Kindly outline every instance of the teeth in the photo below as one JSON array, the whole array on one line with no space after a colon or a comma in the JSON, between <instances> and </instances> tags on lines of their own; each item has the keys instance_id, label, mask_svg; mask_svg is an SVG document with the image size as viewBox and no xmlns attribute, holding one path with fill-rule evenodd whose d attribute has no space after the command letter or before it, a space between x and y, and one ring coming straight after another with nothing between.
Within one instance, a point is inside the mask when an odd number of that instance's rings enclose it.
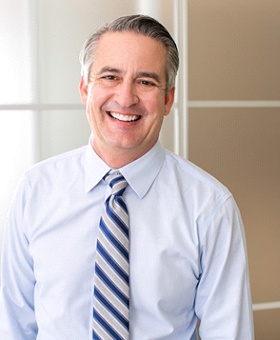
<instances>
[{"instance_id":1,"label":"teeth","mask_svg":"<svg viewBox=\"0 0 280 340\"><path fill-rule=\"evenodd\" d=\"M136 121L141 116L135 115L125 115L113 112L110 112L110 114L113 118L118 119L118 120L127 122Z\"/></svg>"}]
</instances>

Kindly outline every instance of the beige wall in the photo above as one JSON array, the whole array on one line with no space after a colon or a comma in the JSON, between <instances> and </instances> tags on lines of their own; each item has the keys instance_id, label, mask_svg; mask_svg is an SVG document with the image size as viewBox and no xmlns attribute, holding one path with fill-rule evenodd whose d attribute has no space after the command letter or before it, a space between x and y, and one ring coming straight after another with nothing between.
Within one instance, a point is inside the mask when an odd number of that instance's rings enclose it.
<instances>
[{"instance_id":1,"label":"beige wall","mask_svg":"<svg viewBox=\"0 0 280 340\"><path fill-rule=\"evenodd\" d=\"M203 0L188 0L188 96L189 104L188 127L189 159L211 173L225 184L233 193L240 208L244 221L247 239L253 303L256 307L254 313L256 340L280 340L280 311L279 307L280 295L280 0L257 1L253 0L236 0L232 1L218 0L207 1Z\"/></svg>"}]
</instances>

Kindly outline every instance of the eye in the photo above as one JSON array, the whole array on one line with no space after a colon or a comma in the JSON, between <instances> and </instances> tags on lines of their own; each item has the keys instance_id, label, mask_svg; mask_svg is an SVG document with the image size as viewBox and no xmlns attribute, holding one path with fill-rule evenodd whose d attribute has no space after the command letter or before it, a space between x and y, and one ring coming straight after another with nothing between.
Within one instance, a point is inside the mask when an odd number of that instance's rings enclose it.
<instances>
[{"instance_id":1,"label":"eye","mask_svg":"<svg viewBox=\"0 0 280 340\"><path fill-rule=\"evenodd\" d=\"M140 84L148 87L153 87L157 85L153 82L148 80L139 80L139 82Z\"/></svg>"},{"instance_id":2,"label":"eye","mask_svg":"<svg viewBox=\"0 0 280 340\"><path fill-rule=\"evenodd\" d=\"M101 79L112 81L117 80L117 77L113 75L105 75L101 77L103 78Z\"/></svg>"}]
</instances>

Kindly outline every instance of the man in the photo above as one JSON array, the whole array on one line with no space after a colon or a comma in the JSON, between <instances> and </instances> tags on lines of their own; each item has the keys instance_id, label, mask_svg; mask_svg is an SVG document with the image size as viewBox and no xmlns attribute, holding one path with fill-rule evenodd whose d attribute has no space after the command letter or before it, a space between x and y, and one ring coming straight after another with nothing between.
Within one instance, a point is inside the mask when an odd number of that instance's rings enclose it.
<instances>
[{"instance_id":1,"label":"man","mask_svg":"<svg viewBox=\"0 0 280 340\"><path fill-rule=\"evenodd\" d=\"M81 101L86 105L87 116L92 132L89 145L42 162L31 169L22 181L11 209L5 234L2 262L1 312L0 338L4 340L37 339L133 339L137 340L164 339L197 339L196 328L200 320L199 332L202 339L253 339L251 303L243 227L238 209L229 191L213 178L189 162L162 148L158 139L164 117L169 114L174 98L174 86L178 65L178 53L174 41L163 26L150 17L136 15L120 18L102 27L87 40L81 53L82 73L80 84ZM122 249L125 255L119 256L126 269L105 250L100 236L107 227L118 229L121 222L121 229L129 229L129 246L118 240L112 252ZM104 179L108 173L113 178L116 173L123 176L120 183L128 182L114 195ZM111 279L106 270L119 272L124 278ZM107 206L103 209L105 199Z\"/></svg>"}]
</instances>

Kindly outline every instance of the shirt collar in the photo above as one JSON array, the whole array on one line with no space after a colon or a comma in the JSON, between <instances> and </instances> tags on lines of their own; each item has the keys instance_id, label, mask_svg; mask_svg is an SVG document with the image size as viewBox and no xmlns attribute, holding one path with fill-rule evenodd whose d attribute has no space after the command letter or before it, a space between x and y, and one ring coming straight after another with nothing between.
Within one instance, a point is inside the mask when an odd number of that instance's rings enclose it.
<instances>
[{"instance_id":1,"label":"shirt collar","mask_svg":"<svg viewBox=\"0 0 280 340\"><path fill-rule=\"evenodd\" d=\"M159 172L164 162L165 152L158 141L152 149L148 151L145 155L121 168L119 170L125 178L132 189L138 196L140 199L144 197L148 191ZM85 169L85 191L88 192L99 183L107 172L110 171L110 167L96 154L89 143L86 154Z\"/></svg>"},{"instance_id":2,"label":"shirt collar","mask_svg":"<svg viewBox=\"0 0 280 340\"><path fill-rule=\"evenodd\" d=\"M87 193L93 189L103 178L108 171L110 171L110 167L96 154L91 145L91 142L89 142L88 145L86 152L85 161L85 192Z\"/></svg>"}]
</instances>

